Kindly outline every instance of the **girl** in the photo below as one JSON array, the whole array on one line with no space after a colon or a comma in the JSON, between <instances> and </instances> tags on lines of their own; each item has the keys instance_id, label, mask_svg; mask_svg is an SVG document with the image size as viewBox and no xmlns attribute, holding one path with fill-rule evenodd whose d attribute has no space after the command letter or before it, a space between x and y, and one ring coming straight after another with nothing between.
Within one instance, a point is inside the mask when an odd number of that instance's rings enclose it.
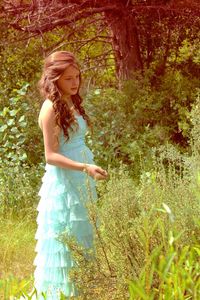
<instances>
[{"instance_id":1,"label":"girl","mask_svg":"<svg viewBox=\"0 0 200 300\"><path fill-rule=\"evenodd\" d=\"M39 84L40 90L45 100L41 108L39 115L38 122L43 134L46 165L41 187L39 192L40 200L37 208L38 212L37 220L38 226L35 237L37 241L35 250L37 254L34 261L36 268L34 274L34 285L38 294L38 299L43 299L42 292L46 293L48 300L58 300L60 291L67 296L72 296L77 295L75 286L69 279L69 270L73 265L69 250L67 246L59 240L59 235L65 231L76 237L77 241L86 247L92 247L93 232L84 203L89 199L88 187L85 181L89 182L90 192L92 192L92 199L97 199L96 187L95 179L106 179L108 175L106 171L94 164L93 155L89 148L85 144L84 137L87 130L91 125L90 120L82 104L82 99L79 94L79 90L81 78L80 70L77 61L72 53L65 51L57 51L46 58L42 76Z\"/></svg>"}]
</instances>

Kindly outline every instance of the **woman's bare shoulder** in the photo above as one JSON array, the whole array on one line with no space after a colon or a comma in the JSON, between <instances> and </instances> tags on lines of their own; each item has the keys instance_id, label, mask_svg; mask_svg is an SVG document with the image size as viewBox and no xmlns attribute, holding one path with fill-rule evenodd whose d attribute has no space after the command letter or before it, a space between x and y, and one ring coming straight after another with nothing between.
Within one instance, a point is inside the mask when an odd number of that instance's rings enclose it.
<instances>
[{"instance_id":1,"label":"woman's bare shoulder","mask_svg":"<svg viewBox=\"0 0 200 300\"><path fill-rule=\"evenodd\" d=\"M42 129L42 119L47 117L51 118L54 117L55 113L54 114L53 103L51 100L47 99L45 99L41 107L38 118L38 123L40 128Z\"/></svg>"},{"instance_id":2,"label":"woman's bare shoulder","mask_svg":"<svg viewBox=\"0 0 200 300\"><path fill-rule=\"evenodd\" d=\"M50 100L49 99L45 99L41 107L40 112L47 111L53 111L53 102Z\"/></svg>"}]
</instances>

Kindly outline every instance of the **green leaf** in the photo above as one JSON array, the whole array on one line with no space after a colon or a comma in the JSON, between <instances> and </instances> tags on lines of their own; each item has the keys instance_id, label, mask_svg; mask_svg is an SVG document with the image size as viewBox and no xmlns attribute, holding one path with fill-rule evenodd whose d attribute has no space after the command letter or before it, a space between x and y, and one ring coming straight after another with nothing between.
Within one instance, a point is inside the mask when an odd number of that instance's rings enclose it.
<instances>
[{"instance_id":1,"label":"green leaf","mask_svg":"<svg viewBox=\"0 0 200 300\"><path fill-rule=\"evenodd\" d=\"M9 111L10 116L16 116L16 115L19 111L21 109L14 109Z\"/></svg>"},{"instance_id":2,"label":"green leaf","mask_svg":"<svg viewBox=\"0 0 200 300\"><path fill-rule=\"evenodd\" d=\"M17 127L13 127L12 129L11 127L11 132L14 133L18 133L19 131Z\"/></svg>"},{"instance_id":3,"label":"green leaf","mask_svg":"<svg viewBox=\"0 0 200 300\"><path fill-rule=\"evenodd\" d=\"M9 108L8 107L4 107L3 111L2 112L2 116L3 114L4 118L9 111Z\"/></svg>"},{"instance_id":4,"label":"green leaf","mask_svg":"<svg viewBox=\"0 0 200 300\"><path fill-rule=\"evenodd\" d=\"M27 90L30 84L29 83L25 83L21 89L16 91L18 92L17 93L22 96L26 94L27 92Z\"/></svg>"},{"instance_id":5,"label":"green leaf","mask_svg":"<svg viewBox=\"0 0 200 300\"><path fill-rule=\"evenodd\" d=\"M0 127L0 132L4 132L8 127L6 124Z\"/></svg>"},{"instance_id":6,"label":"green leaf","mask_svg":"<svg viewBox=\"0 0 200 300\"><path fill-rule=\"evenodd\" d=\"M23 161L27 159L27 157L26 153L24 153L18 158L22 161Z\"/></svg>"},{"instance_id":7,"label":"green leaf","mask_svg":"<svg viewBox=\"0 0 200 300\"><path fill-rule=\"evenodd\" d=\"M193 248L197 253L199 257L200 255L200 248L194 247Z\"/></svg>"},{"instance_id":8,"label":"green leaf","mask_svg":"<svg viewBox=\"0 0 200 300\"><path fill-rule=\"evenodd\" d=\"M14 124L15 120L16 119L8 119L7 124L8 126L12 126Z\"/></svg>"},{"instance_id":9,"label":"green leaf","mask_svg":"<svg viewBox=\"0 0 200 300\"><path fill-rule=\"evenodd\" d=\"M136 283L132 282L131 282L129 286L130 293L132 297L131 298L131 300L132 300L136 299L134 298L133 297L138 296L139 296L142 298L140 299L147 300L149 299L146 294L142 287L138 286Z\"/></svg>"},{"instance_id":10,"label":"green leaf","mask_svg":"<svg viewBox=\"0 0 200 300\"><path fill-rule=\"evenodd\" d=\"M21 122L20 125L21 127L25 128L27 126L27 122Z\"/></svg>"},{"instance_id":11,"label":"green leaf","mask_svg":"<svg viewBox=\"0 0 200 300\"><path fill-rule=\"evenodd\" d=\"M20 117L19 122L19 123L24 121L25 117L24 115Z\"/></svg>"},{"instance_id":12,"label":"green leaf","mask_svg":"<svg viewBox=\"0 0 200 300\"><path fill-rule=\"evenodd\" d=\"M169 257L167 261L167 263L163 271L163 278L165 278L166 277L169 270L174 259L177 254L175 251L174 253L172 253Z\"/></svg>"}]
</instances>

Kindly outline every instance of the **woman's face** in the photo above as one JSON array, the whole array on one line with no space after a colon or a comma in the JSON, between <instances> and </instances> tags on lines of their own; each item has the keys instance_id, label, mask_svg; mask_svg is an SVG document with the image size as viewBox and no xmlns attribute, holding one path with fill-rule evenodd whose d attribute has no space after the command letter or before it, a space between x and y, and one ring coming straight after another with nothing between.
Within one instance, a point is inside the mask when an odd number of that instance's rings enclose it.
<instances>
[{"instance_id":1,"label":"woman's face","mask_svg":"<svg viewBox=\"0 0 200 300\"><path fill-rule=\"evenodd\" d=\"M72 66L67 67L63 73L57 81L57 85L63 94L64 95L69 96L77 94L80 82L80 76L79 78L80 72L76 67Z\"/></svg>"}]
</instances>

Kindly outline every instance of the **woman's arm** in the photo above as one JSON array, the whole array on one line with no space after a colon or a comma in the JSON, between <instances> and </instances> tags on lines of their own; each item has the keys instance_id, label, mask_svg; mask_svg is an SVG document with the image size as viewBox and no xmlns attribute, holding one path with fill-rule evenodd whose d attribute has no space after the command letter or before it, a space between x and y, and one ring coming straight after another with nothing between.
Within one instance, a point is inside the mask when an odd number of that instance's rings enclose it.
<instances>
[{"instance_id":1,"label":"woman's arm","mask_svg":"<svg viewBox=\"0 0 200 300\"><path fill-rule=\"evenodd\" d=\"M40 111L39 118L43 135L44 145L45 155L45 159L48 164L50 164L58 166L62 168L67 168L75 170L82 171L84 170L85 164L70 159L63 155L59 153L58 152L58 148L59 146L56 139L55 130L56 126L55 117L55 113L53 109L53 103L49 100L45 100ZM59 132L56 133L59 134Z\"/></svg>"}]
</instances>

